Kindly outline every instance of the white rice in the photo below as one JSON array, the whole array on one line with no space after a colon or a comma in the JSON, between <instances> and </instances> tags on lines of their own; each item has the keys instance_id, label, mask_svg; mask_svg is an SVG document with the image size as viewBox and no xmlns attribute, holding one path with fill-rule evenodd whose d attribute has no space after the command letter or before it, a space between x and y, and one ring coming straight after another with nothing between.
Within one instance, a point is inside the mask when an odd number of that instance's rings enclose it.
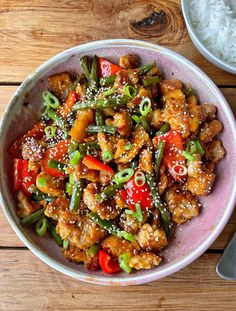
<instances>
[{"instance_id":1,"label":"white rice","mask_svg":"<svg viewBox=\"0 0 236 311\"><path fill-rule=\"evenodd\" d=\"M236 0L189 0L189 7L190 17L192 24L201 40L206 47L217 56L228 63L236 65Z\"/></svg>"}]
</instances>

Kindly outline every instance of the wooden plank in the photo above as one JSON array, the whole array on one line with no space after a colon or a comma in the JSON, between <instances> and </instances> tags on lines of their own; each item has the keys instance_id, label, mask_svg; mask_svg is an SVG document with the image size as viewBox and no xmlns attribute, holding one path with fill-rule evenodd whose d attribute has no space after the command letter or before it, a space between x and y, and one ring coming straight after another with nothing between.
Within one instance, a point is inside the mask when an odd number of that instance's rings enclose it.
<instances>
[{"instance_id":1,"label":"wooden plank","mask_svg":"<svg viewBox=\"0 0 236 311\"><path fill-rule=\"evenodd\" d=\"M23 246L23 245L10 226L2 210L0 208L0 228L2 228L0 238L0 246L7 246L14 247ZM228 224L223 232L220 236L212 246L211 249L224 249L228 242L232 236L235 230L236 218L236 211L231 218ZM0 86L0 96L1 100L0 105L0 111L2 115L2 113L6 104L10 98L13 94L17 87L15 86ZM236 108L236 89L232 88L222 88L221 90L226 97L229 103L232 107Z\"/></svg>"},{"instance_id":2,"label":"wooden plank","mask_svg":"<svg viewBox=\"0 0 236 311\"><path fill-rule=\"evenodd\" d=\"M56 2L45 0L32 1L2 0L0 6L0 65L1 69L0 76L0 82L8 81L21 81L38 66L52 56L66 49L79 44L100 39L124 38L144 40L157 44L163 45L187 57L211 76L216 83L232 85L236 83L236 77L217 68L200 55L192 43L181 14L180 0L168 1L164 0L147 2L138 0L130 1L91 1L87 0L73 1L60 0ZM144 25L143 21L147 22L149 17L149 25Z\"/></svg>"},{"instance_id":3,"label":"wooden plank","mask_svg":"<svg viewBox=\"0 0 236 311\"><path fill-rule=\"evenodd\" d=\"M88 284L74 280L55 271L51 268L41 262L27 250L16 251L16 250L0 251L0 287L1 295L0 306L1 310L35 310L39 311L44 310L73 310L94 311L99 309L105 311L123 311L130 310L138 311L147 310L152 311L156 310L181 311L185 310L196 311L202 310L207 311L228 310L229 303L233 311L236 307L236 299L235 292L236 286L235 282L225 281L219 278L215 271L215 266L220 256L217 254L205 254L198 260L183 270L167 278L144 285L129 287L106 287Z\"/></svg>"}]
</instances>

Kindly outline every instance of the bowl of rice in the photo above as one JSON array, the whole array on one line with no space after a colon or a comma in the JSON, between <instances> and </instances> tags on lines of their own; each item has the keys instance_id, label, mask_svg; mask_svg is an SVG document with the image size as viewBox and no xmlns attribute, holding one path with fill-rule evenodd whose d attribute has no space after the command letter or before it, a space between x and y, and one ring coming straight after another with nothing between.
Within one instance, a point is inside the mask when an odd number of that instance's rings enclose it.
<instances>
[{"instance_id":1,"label":"bowl of rice","mask_svg":"<svg viewBox=\"0 0 236 311\"><path fill-rule=\"evenodd\" d=\"M189 34L194 44L201 54L212 63L218 67L230 73L236 74L236 0L181 0L183 14Z\"/></svg>"}]
</instances>

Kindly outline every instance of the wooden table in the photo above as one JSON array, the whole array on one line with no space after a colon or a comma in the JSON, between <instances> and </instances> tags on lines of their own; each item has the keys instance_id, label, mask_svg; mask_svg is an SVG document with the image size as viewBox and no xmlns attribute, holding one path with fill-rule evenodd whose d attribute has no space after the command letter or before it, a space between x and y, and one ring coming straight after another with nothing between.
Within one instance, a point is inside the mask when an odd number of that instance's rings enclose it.
<instances>
[{"instance_id":1,"label":"wooden table","mask_svg":"<svg viewBox=\"0 0 236 311\"><path fill-rule=\"evenodd\" d=\"M236 111L236 76L227 73L215 67L200 55L190 40L181 14L180 1L146 1L138 0L134 1L76 0L59 0L55 1L45 0L0 0L0 112L3 113L5 107L10 98L25 77L43 62L55 54L73 46L86 42L99 39L120 38L140 39L165 46L185 56L205 71L215 82L226 97L232 108ZM236 212L231 218L224 231L208 251L192 264L178 273L161 280L140 286L126 287L105 287L82 283L65 276L49 267L33 255L20 241L11 228L1 210L0 212L0 310L113 310L180 310L236 310L236 282L225 281L219 278L215 271L216 264L235 229ZM150 22L149 16L154 24L144 26L143 21ZM156 12L162 13L152 15Z\"/></svg>"}]
</instances>

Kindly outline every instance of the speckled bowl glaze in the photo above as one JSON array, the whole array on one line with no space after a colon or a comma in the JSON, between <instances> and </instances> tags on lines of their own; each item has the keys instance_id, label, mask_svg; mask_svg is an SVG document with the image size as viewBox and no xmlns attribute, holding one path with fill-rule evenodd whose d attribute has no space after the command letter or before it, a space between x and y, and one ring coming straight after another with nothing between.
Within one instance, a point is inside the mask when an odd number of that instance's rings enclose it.
<instances>
[{"instance_id":1,"label":"speckled bowl glaze","mask_svg":"<svg viewBox=\"0 0 236 311\"><path fill-rule=\"evenodd\" d=\"M195 46L202 55L209 61L216 66L223 70L231 73L236 74L236 66L225 61L213 53L211 51L201 40L194 28L191 21L190 17L189 8L189 0L181 0L182 11L184 17L188 32Z\"/></svg>"},{"instance_id":2,"label":"speckled bowl glaze","mask_svg":"<svg viewBox=\"0 0 236 311\"><path fill-rule=\"evenodd\" d=\"M234 208L236 182L236 129L233 115L224 97L215 85L202 71L189 61L181 56L167 49L147 42L118 39L93 42L75 47L57 55L43 64L23 82L14 95L7 107L2 121L0 142L1 154L0 166L1 200L4 211L9 221L16 233L25 245L41 260L57 270L76 279L92 283L107 285L131 285L145 283L165 277L185 267L197 258L214 242L225 226ZM94 272L85 270L82 265L69 262L64 258L55 242L48 236L40 238L30 229L22 227L15 211L15 203L12 193L11 173L13 164L13 160L7 152L9 145L17 137L32 126L40 114L41 92L47 88L47 77L54 73L65 71L76 73L80 72L79 58L84 54L92 55L96 54L117 62L119 57L127 53L133 53L138 55L142 64L155 61L163 72L166 78L176 78L181 80L185 83L193 86L201 102L214 103L218 108L218 117L224 124L224 130L221 135L227 154L226 158L217 167L218 178L211 195L201 200L203 207L201 215L190 222L178 227L174 238L168 247L161 253L165 258L159 267L152 270L140 271L130 274L121 273L116 275L105 275L100 271ZM22 104L28 102L27 106Z\"/></svg>"}]
</instances>

